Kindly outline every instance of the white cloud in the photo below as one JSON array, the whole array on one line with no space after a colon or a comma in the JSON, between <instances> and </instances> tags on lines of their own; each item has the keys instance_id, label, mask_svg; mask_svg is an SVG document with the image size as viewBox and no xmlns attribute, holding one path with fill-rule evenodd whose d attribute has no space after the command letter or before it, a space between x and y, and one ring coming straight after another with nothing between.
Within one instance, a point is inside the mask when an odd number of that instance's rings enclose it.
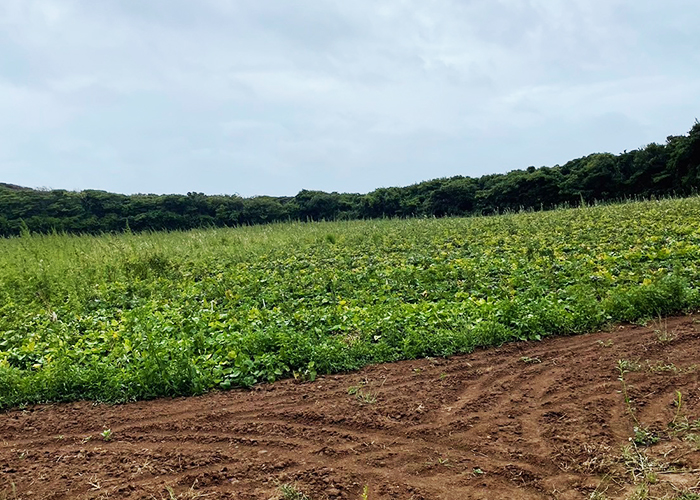
<instances>
[{"instance_id":1,"label":"white cloud","mask_svg":"<svg viewBox=\"0 0 700 500\"><path fill-rule=\"evenodd\" d=\"M119 191L186 191L292 194L302 188L363 192L381 185L402 185L442 175L477 175L535 164L550 164L606 148L617 152L688 130L700 104L700 48L694 22L700 10L691 0L672 0L658 6L625 0L401 0L347 1L170 0L5 0L0 7L0 108L0 181L71 188L98 188Z\"/></svg>"}]
</instances>

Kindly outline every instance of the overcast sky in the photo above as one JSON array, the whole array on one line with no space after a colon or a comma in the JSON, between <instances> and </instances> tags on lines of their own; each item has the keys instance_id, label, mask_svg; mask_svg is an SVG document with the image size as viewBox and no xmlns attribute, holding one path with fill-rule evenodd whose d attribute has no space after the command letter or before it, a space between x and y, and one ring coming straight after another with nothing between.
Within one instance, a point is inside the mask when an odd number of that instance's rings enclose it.
<instances>
[{"instance_id":1,"label":"overcast sky","mask_svg":"<svg viewBox=\"0 0 700 500\"><path fill-rule=\"evenodd\" d=\"M559 163L594 152L618 153L687 132L700 114L700 3L696 0L267 0L0 0L0 181L35 187L106 190L115 192L295 195L301 188L363 193L384 186L400 186L442 176L484 174Z\"/></svg>"}]
</instances>

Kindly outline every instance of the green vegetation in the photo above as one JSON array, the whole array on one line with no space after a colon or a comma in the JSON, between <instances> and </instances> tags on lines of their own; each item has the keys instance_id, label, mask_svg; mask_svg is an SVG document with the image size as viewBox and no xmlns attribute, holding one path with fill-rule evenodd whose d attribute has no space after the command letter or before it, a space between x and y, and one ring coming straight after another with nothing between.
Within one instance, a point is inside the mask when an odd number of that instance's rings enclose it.
<instances>
[{"instance_id":1,"label":"green vegetation","mask_svg":"<svg viewBox=\"0 0 700 500\"><path fill-rule=\"evenodd\" d=\"M629 444L622 448L619 461L624 467L625 473L630 476L635 486L633 493L626 498L630 500L643 499L671 499L675 500L699 498L696 494L687 491L683 492L670 481L664 481L660 479L660 475L671 474L684 475L698 472L685 466L682 460L669 458L669 454L678 450L675 446L665 453L657 453L656 459L652 455L652 447L662 439L667 440L681 439L690 443L695 435L690 433L695 428L700 428L700 421L692 422L682 413L682 405L683 397L681 391L676 391L676 398L674 402L676 409L673 419L668 425L668 432L666 436L659 436L652 433L645 427L641 427L635 415L628 398L623 376L625 372L621 369L621 362L617 364L621 374L620 380L623 386L622 392L625 397L625 403L635 425L634 430L634 437L630 437ZM589 498L606 498L601 488L605 488L614 473L605 477L603 481ZM657 496L656 490L663 490L662 485L666 486L667 491L669 486L675 491L672 495ZM680 457L687 455L689 451L685 451Z\"/></svg>"},{"instance_id":2,"label":"green vegetation","mask_svg":"<svg viewBox=\"0 0 700 500\"><path fill-rule=\"evenodd\" d=\"M665 145L650 144L643 148L618 155L596 153L570 161L561 166L534 168L473 178L460 176L432 180L406 187L381 188L365 195L331 193L303 190L293 197L273 197L207 196L197 193L182 195L122 195L96 191L70 192L62 190L38 191L0 183L0 236L18 235L23 231L89 233L154 230L182 230L202 227L247 225L294 220L343 220L391 217L409 217L459 215L489 215L522 208L536 210L587 203L625 199L692 195L700 189L700 123L696 122L687 135L668 137Z\"/></svg>"},{"instance_id":3,"label":"green vegetation","mask_svg":"<svg viewBox=\"0 0 700 500\"><path fill-rule=\"evenodd\" d=\"M0 408L28 403L85 399L115 401L200 393L216 388L245 387L287 376L309 381L319 374L355 369L370 363L429 356L443 356L518 339L538 340L550 334L571 334L593 330L611 322L649 319L700 306L697 284L700 278L700 197L489 217L297 223L170 233L85 236L28 234L0 241Z\"/></svg>"},{"instance_id":4,"label":"green vegetation","mask_svg":"<svg viewBox=\"0 0 700 500\"><path fill-rule=\"evenodd\" d=\"M310 498L306 495L300 491L293 485L288 484L280 485L280 492L282 495L282 500L310 500Z\"/></svg>"}]
</instances>

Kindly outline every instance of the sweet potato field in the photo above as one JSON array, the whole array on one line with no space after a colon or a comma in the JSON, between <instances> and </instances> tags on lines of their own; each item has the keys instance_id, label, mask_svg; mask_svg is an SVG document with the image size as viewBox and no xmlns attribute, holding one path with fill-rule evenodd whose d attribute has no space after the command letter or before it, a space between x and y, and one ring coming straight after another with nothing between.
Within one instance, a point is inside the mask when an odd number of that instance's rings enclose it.
<instances>
[{"instance_id":1,"label":"sweet potato field","mask_svg":"<svg viewBox=\"0 0 700 500\"><path fill-rule=\"evenodd\" d=\"M538 340L546 336L589 332L614 322L644 320L700 306L700 197L683 199L629 203L487 217L275 224L263 226L164 233L85 236L25 234L0 241L0 409L37 402L78 400L124 401L249 386L288 377L311 380L318 374L352 370L372 363L462 353L515 340Z\"/></svg>"}]
</instances>

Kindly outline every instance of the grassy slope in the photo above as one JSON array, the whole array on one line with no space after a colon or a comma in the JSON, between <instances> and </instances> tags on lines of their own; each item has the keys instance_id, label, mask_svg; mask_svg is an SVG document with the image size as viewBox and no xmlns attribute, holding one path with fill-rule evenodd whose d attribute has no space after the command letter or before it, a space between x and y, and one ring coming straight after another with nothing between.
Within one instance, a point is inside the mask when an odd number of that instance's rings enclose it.
<instances>
[{"instance_id":1,"label":"grassy slope","mask_svg":"<svg viewBox=\"0 0 700 500\"><path fill-rule=\"evenodd\" d=\"M430 355L447 355L510 340L590 331L612 321L634 320L699 306L698 284L700 276L700 198L694 198L476 218L392 220L280 225L187 232L91 237L62 236L28 236L0 241L0 408L30 402L81 398L115 400L198 393L214 388L246 385L291 375L313 377L316 372L346 371L369 363Z\"/></svg>"}]
</instances>

